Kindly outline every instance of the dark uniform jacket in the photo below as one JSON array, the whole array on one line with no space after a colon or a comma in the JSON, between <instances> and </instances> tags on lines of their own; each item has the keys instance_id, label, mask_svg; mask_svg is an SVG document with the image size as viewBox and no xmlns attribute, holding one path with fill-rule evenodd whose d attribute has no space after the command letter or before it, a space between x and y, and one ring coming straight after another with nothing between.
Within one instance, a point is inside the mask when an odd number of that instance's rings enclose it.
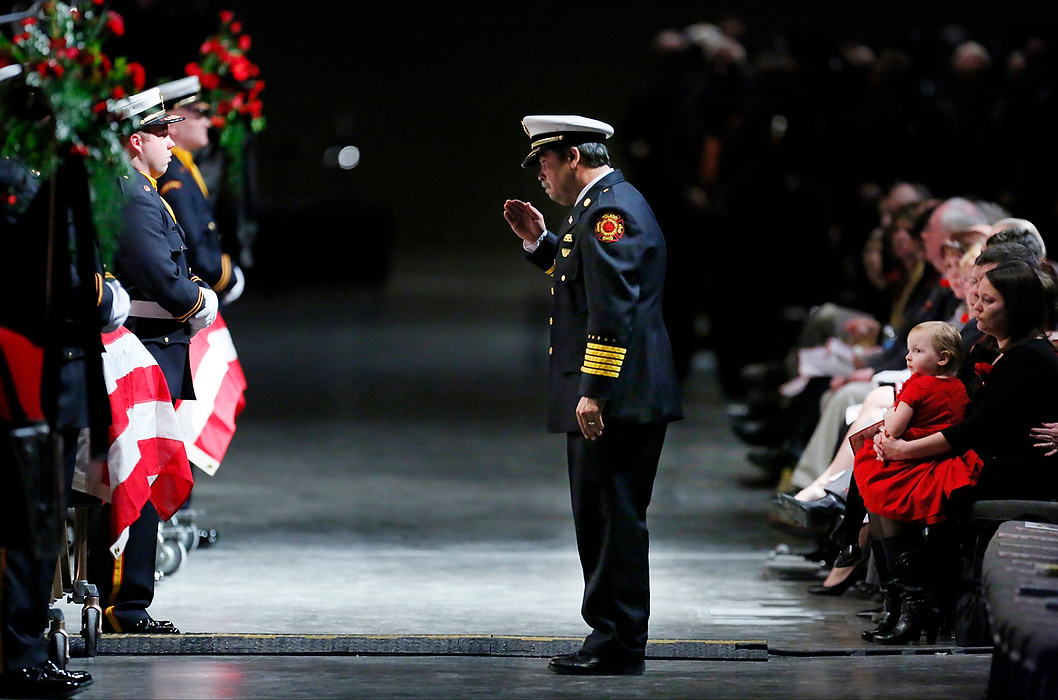
<instances>
[{"instance_id":1,"label":"dark uniform jacket","mask_svg":"<svg viewBox=\"0 0 1058 700\"><path fill-rule=\"evenodd\" d=\"M124 228L120 234L114 262L115 275L128 292L133 302L133 311L125 325L140 339L158 362L169 383L173 398L193 398L188 351L191 335L189 320L202 309L204 302L200 280L190 273L187 247L183 232L155 187L155 182L141 173L135 172L121 181L125 203ZM172 318L151 318L137 315L137 301L156 302Z\"/></svg>"},{"instance_id":2,"label":"dark uniform jacket","mask_svg":"<svg viewBox=\"0 0 1058 700\"><path fill-rule=\"evenodd\" d=\"M603 416L640 424L674 421L682 417L678 386L669 339L662 317L662 298L666 266L666 244L651 208L639 192L625 180L620 171L612 171L593 185L554 232L548 232L528 259L553 277L548 403L548 429L553 432L579 431L575 410L581 396L607 400Z\"/></svg>"},{"instance_id":3,"label":"dark uniform jacket","mask_svg":"<svg viewBox=\"0 0 1058 700\"><path fill-rule=\"evenodd\" d=\"M175 147L172 152L174 157L166 172L158 181L158 191L172 208L187 239L189 264L194 273L219 294L229 291L236 284L231 257L223 252L221 240L208 199L208 189L189 152Z\"/></svg>"}]
</instances>

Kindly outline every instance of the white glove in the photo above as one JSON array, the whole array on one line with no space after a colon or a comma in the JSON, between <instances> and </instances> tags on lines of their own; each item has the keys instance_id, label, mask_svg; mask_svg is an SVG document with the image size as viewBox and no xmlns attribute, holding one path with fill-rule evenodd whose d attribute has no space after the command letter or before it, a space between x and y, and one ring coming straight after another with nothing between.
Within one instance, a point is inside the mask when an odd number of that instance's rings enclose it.
<instances>
[{"instance_id":1,"label":"white glove","mask_svg":"<svg viewBox=\"0 0 1058 700\"><path fill-rule=\"evenodd\" d=\"M104 282L111 290L113 298L107 323L100 329L104 333L109 333L115 331L126 321L131 309L131 302L129 294L123 287L119 281L115 279L108 279Z\"/></svg>"},{"instance_id":2,"label":"white glove","mask_svg":"<svg viewBox=\"0 0 1058 700\"><path fill-rule=\"evenodd\" d=\"M245 287L245 278L239 266L233 266L233 272L235 279L235 283L229 291L227 291L221 299L221 303L227 305L237 300L243 292Z\"/></svg>"},{"instance_id":3,"label":"white glove","mask_svg":"<svg viewBox=\"0 0 1058 700\"><path fill-rule=\"evenodd\" d=\"M213 290L206 288L201 289L203 297L203 308L189 320L192 331L192 337L201 330L210 326L215 321L219 306L219 301L217 295Z\"/></svg>"}]
</instances>

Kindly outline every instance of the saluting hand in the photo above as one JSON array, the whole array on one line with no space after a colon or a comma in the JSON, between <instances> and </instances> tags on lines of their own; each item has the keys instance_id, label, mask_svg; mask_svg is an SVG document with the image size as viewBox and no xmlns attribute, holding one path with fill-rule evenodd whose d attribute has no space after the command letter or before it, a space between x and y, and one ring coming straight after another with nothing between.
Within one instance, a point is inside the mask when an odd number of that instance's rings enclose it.
<instances>
[{"instance_id":1,"label":"saluting hand","mask_svg":"<svg viewBox=\"0 0 1058 700\"><path fill-rule=\"evenodd\" d=\"M546 230L543 214L530 204L519 200L507 200L504 205L504 217L515 233L522 239L530 243L535 243Z\"/></svg>"}]
</instances>

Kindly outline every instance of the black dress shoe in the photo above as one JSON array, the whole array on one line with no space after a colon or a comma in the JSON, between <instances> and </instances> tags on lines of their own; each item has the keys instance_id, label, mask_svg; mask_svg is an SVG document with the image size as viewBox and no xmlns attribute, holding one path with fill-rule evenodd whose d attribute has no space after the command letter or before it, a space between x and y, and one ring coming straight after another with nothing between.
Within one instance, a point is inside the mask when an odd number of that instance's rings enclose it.
<instances>
[{"instance_id":1,"label":"black dress shoe","mask_svg":"<svg viewBox=\"0 0 1058 700\"><path fill-rule=\"evenodd\" d=\"M640 675L644 673L645 665L643 661L622 663L602 658L581 650L575 653L556 656L550 659L548 667L551 671L562 674L585 675Z\"/></svg>"},{"instance_id":2,"label":"black dress shoe","mask_svg":"<svg viewBox=\"0 0 1058 700\"><path fill-rule=\"evenodd\" d=\"M868 559L864 558L860 562L856 564L852 571L843 580L836 584L831 586L819 585L808 587L808 593L815 595L830 596L839 596L843 594L853 585L861 581L865 578L867 570Z\"/></svg>"},{"instance_id":3,"label":"black dress shoe","mask_svg":"<svg viewBox=\"0 0 1058 700\"><path fill-rule=\"evenodd\" d=\"M844 502L832 493L828 492L822 498L810 501L801 501L788 494L778 494L775 501L780 510L784 511L794 524L811 529L830 531L844 514L845 508Z\"/></svg>"},{"instance_id":4,"label":"black dress shoe","mask_svg":"<svg viewBox=\"0 0 1058 700\"><path fill-rule=\"evenodd\" d=\"M90 685L93 681L91 674L83 671L73 671L59 668L54 662L48 660L40 667L50 675L56 677L63 678L80 686L85 686Z\"/></svg>"},{"instance_id":5,"label":"black dress shoe","mask_svg":"<svg viewBox=\"0 0 1058 700\"><path fill-rule=\"evenodd\" d=\"M181 634L179 630L170 621L156 620L148 616L140 619L132 623L122 625L124 629L118 630L114 629L106 617L103 621L103 632L110 633L135 634Z\"/></svg>"},{"instance_id":6,"label":"black dress shoe","mask_svg":"<svg viewBox=\"0 0 1058 700\"><path fill-rule=\"evenodd\" d=\"M0 697L9 698L65 698L77 693L82 687L82 685L50 673L45 668L37 667L6 672L0 675Z\"/></svg>"}]
</instances>

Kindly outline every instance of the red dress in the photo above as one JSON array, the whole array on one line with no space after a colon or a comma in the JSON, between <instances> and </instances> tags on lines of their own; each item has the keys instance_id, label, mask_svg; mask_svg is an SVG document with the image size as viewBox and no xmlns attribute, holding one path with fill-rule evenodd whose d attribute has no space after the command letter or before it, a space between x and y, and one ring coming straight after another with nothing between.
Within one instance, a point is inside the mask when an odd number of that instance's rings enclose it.
<instances>
[{"instance_id":1,"label":"red dress","mask_svg":"<svg viewBox=\"0 0 1058 700\"><path fill-rule=\"evenodd\" d=\"M854 476L868 511L897 521L931 524L943 521L947 501L955 491L977 483L983 462L973 449L962 455L947 454L920 460L881 461L876 457L873 439L867 439L855 456ZM964 385L956 378L925 376L915 373L905 382L893 405L905 402L914 410L910 422L901 438L911 440L927 436L962 421L969 402Z\"/></svg>"}]
</instances>

